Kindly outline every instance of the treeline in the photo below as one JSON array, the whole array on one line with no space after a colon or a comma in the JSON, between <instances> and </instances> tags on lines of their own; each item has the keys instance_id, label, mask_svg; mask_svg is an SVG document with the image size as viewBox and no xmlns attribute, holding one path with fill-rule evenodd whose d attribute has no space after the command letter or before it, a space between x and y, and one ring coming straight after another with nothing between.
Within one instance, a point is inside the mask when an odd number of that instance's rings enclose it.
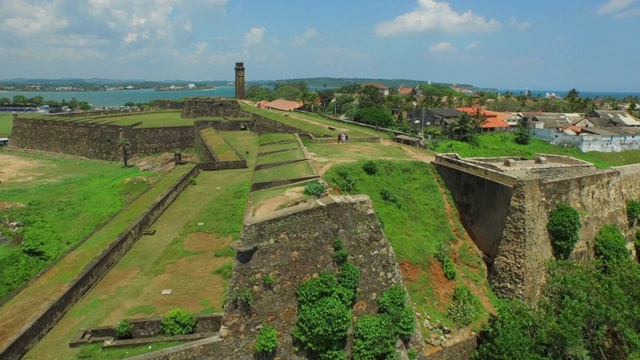
<instances>
[{"instance_id":1,"label":"treeline","mask_svg":"<svg viewBox=\"0 0 640 360\"><path fill-rule=\"evenodd\" d=\"M68 101L64 99L62 101L50 100L46 100L41 96L37 96L29 98L22 95L16 95L11 99L4 97L0 97L0 106L28 106L39 107L44 105L48 105L52 108L60 108L67 107L74 110L79 109L84 111L88 111L92 109L91 105L86 101L79 101L74 97Z\"/></svg>"}]
</instances>

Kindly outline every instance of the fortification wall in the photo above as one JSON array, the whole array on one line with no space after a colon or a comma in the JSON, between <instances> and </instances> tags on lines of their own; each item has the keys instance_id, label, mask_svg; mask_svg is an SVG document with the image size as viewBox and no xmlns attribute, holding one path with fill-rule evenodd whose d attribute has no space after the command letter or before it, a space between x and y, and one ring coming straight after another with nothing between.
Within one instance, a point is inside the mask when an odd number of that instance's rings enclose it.
<instances>
[{"instance_id":1,"label":"fortification wall","mask_svg":"<svg viewBox=\"0 0 640 360\"><path fill-rule=\"evenodd\" d=\"M167 100L157 99L159 100L154 100L151 105L156 108L158 109L165 110L179 110L183 109L185 102L186 101L180 100Z\"/></svg>"},{"instance_id":2,"label":"fortification wall","mask_svg":"<svg viewBox=\"0 0 640 360\"><path fill-rule=\"evenodd\" d=\"M130 149L131 154L145 153L146 154L163 152L186 149L194 146L196 139L196 131L194 126L176 126L174 127L140 128L132 128L124 130L124 136L128 139L131 144Z\"/></svg>"},{"instance_id":3,"label":"fortification wall","mask_svg":"<svg viewBox=\"0 0 640 360\"><path fill-rule=\"evenodd\" d=\"M121 158L122 152L118 145L119 141L127 127L120 126L83 124L70 121L29 119L14 117L11 141L11 145L19 148L60 153L91 158L116 161Z\"/></svg>"},{"instance_id":4,"label":"fortification wall","mask_svg":"<svg viewBox=\"0 0 640 360\"><path fill-rule=\"evenodd\" d=\"M195 147L199 162L208 163L218 161L213 151L207 142L203 138L201 130L198 130L196 135Z\"/></svg>"},{"instance_id":5,"label":"fortification wall","mask_svg":"<svg viewBox=\"0 0 640 360\"><path fill-rule=\"evenodd\" d=\"M248 116L246 112L241 109L237 100L221 98L203 97L193 97L185 100L181 115L182 118L213 117L229 117L238 118Z\"/></svg>"},{"instance_id":6,"label":"fortification wall","mask_svg":"<svg viewBox=\"0 0 640 360\"><path fill-rule=\"evenodd\" d=\"M500 297L532 299L539 295L546 275L546 264L553 256L551 241L546 227L551 210L560 204L569 204L581 213L580 239L570 257L581 263L594 258L594 242L599 229L608 224L616 224L627 238L629 249L634 253L633 240L635 229L629 227L626 211L626 201L640 199L640 164L597 171L583 164L568 163L564 173L558 173L557 169L537 170L539 178L518 178L511 187L500 181L504 178L494 176L488 168L476 168L470 163L453 159L438 161L434 164L453 196L465 226L480 249L489 256L491 285Z\"/></svg>"},{"instance_id":7,"label":"fortification wall","mask_svg":"<svg viewBox=\"0 0 640 360\"><path fill-rule=\"evenodd\" d=\"M300 283L324 270L336 271L333 256L333 242L336 237L341 237L344 246L350 253L349 260L359 266L362 272L362 278L353 313L356 317L377 312L377 300L381 293L396 284L403 285L402 275L396 262L394 252L383 233L370 201L366 196L341 197L332 202L328 197L322 204L289 215L245 226L240 242L233 247L239 250L228 292L243 288L251 289L254 297L253 312L248 317L233 307L228 296L223 325L229 329L229 336L223 339L223 348L217 358L250 358L253 354L253 344L256 340L257 328L267 322L280 332L277 358L298 358L293 351L291 331L296 323L298 306L295 291ZM263 289L261 278L270 273L275 279L273 290ZM416 334L410 345L422 349L421 333L416 328Z\"/></svg>"},{"instance_id":8,"label":"fortification wall","mask_svg":"<svg viewBox=\"0 0 640 360\"><path fill-rule=\"evenodd\" d=\"M52 299L49 306L34 322L23 328L21 333L16 335L5 349L0 349L0 358L8 360L19 359L39 340L51 330L70 308L86 294L133 245L147 228L152 224L187 186L191 177L197 176L199 169L195 165L191 170L186 173L160 196L131 226L124 231L95 259L84 269L58 298Z\"/></svg>"}]
</instances>

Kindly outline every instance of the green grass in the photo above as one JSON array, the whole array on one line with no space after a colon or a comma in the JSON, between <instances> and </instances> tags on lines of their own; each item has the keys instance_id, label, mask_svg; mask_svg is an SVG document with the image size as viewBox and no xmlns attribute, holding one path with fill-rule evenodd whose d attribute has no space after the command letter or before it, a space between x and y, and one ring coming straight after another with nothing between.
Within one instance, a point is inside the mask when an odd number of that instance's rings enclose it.
<instances>
[{"instance_id":1,"label":"green grass","mask_svg":"<svg viewBox=\"0 0 640 360\"><path fill-rule=\"evenodd\" d=\"M211 303L209 299L202 299L199 301L199 305L203 307L202 308L198 313L199 314L213 314L221 312L212 304Z\"/></svg>"},{"instance_id":2,"label":"green grass","mask_svg":"<svg viewBox=\"0 0 640 360\"><path fill-rule=\"evenodd\" d=\"M520 145L515 143L515 135L508 133L495 133L479 136L477 146L467 143L451 140L440 142L435 150L438 152L453 152L458 154L463 157L484 157L507 156L518 156L530 159L534 158L536 153L543 153L570 156L593 163L597 168L606 168L612 166L628 165L634 163L640 163L640 150L636 150L616 153L590 152L584 153L575 147L554 145L533 138L529 145Z\"/></svg>"},{"instance_id":3,"label":"green grass","mask_svg":"<svg viewBox=\"0 0 640 360\"><path fill-rule=\"evenodd\" d=\"M231 248L227 246L215 252L214 251L214 256L217 257L235 257L236 255L236 251Z\"/></svg>"},{"instance_id":4,"label":"green grass","mask_svg":"<svg viewBox=\"0 0 640 360\"><path fill-rule=\"evenodd\" d=\"M12 118L12 114L5 113L1 113L3 114L0 114L0 137L8 137L11 133L13 122Z\"/></svg>"},{"instance_id":5,"label":"green grass","mask_svg":"<svg viewBox=\"0 0 640 360\"><path fill-rule=\"evenodd\" d=\"M220 161L236 161L240 160L234 149L233 149L217 131L211 128L209 128L201 131L204 139L210 146L214 152L218 157Z\"/></svg>"},{"instance_id":6,"label":"green grass","mask_svg":"<svg viewBox=\"0 0 640 360\"><path fill-rule=\"evenodd\" d=\"M104 115L94 115L89 113L85 116L76 116L72 117L60 116L34 116L34 117L48 120L71 121L75 122L92 123L108 123L114 125L130 125L135 123L142 122L139 128L159 127L180 126L193 126L195 119L184 119L180 117L181 111L156 111L152 112L128 113ZM25 117L21 115L19 117Z\"/></svg>"},{"instance_id":7,"label":"green grass","mask_svg":"<svg viewBox=\"0 0 640 360\"><path fill-rule=\"evenodd\" d=\"M258 165L274 163L297 160L300 159L304 159L305 157L303 150L298 148L293 150L263 156L257 157L257 163Z\"/></svg>"},{"instance_id":8,"label":"green grass","mask_svg":"<svg viewBox=\"0 0 640 360\"><path fill-rule=\"evenodd\" d=\"M222 265L218 268L213 271L213 274L220 275L223 279L228 281L231 277L233 269L233 264L234 263L230 262Z\"/></svg>"},{"instance_id":9,"label":"green grass","mask_svg":"<svg viewBox=\"0 0 640 360\"><path fill-rule=\"evenodd\" d=\"M262 145L259 149L259 153L263 154L264 153L282 150L286 150L299 148L300 146L298 142L287 142L285 143L280 143L263 146Z\"/></svg>"},{"instance_id":10,"label":"green grass","mask_svg":"<svg viewBox=\"0 0 640 360\"><path fill-rule=\"evenodd\" d=\"M312 176L314 175L313 171L309 163L305 161L303 162L281 166L255 171L253 181L254 183L284 179L288 179Z\"/></svg>"},{"instance_id":11,"label":"green grass","mask_svg":"<svg viewBox=\"0 0 640 360\"><path fill-rule=\"evenodd\" d=\"M0 298L4 297L17 288L82 239L108 218L148 188L155 175L140 172L135 168L123 168L116 164L86 160L54 158L28 154L11 153L11 155L38 162L40 166L35 169L40 173L33 181L26 183L3 183L0 188L0 197L4 201L12 203L21 203L26 205L0 211L0 218L21 222L26 225L19 233L22 237L21 246L0 245L0 261L3 265L0 269Z\"/></svg>"},{"instance_id":12,"label":"green grass","mask_svg":"<svg viewBox=\"0 0 640 360\"><path fill-rule=\"evenodd\" d=\"M255 133L248 131L220 131L219 134L225 138L230 145L234 147L247 162L247 164L251 169L255 164L258 145L258 137Z\"/></svg>"},{"instance_id":13,"label":"green grass","mask_svg":"<svg viewBox=\"0 0 640 360\"><path fill-rule=\"evenodd\" d=\"M287 140L295 140L296 138L295 134L279 134L273 133L275 134L264 134L259 136L259 143L262 144Z\"/></svg>"},{"instance_id":14,"label":"green grass","mask_svg":"<svg viewBox=\"0 0 640 360\"><path fill-rule=\"evenodd\" d=\"M79 353L76 355L76 359L106 360L125 359L135 356L183 344L182 342L160 342L156 343L131 347L115 348L110 348L102 349L102 344L98 343L97 344L83 345L80 349ZM28 356L25 360L29 360Z\"/></svg>"},{"instance_id":15,"label":"green grass","mask_svg":"<svg viewBox=\"0 0 640 360\"><path fill-rule=\"evenodd\" d=\"M137 315L151 315L155 313L156 311L155 307L151 305L140 305L125 311L124 314L125 316L129 317Z\"/></svg>"}]
</instances>

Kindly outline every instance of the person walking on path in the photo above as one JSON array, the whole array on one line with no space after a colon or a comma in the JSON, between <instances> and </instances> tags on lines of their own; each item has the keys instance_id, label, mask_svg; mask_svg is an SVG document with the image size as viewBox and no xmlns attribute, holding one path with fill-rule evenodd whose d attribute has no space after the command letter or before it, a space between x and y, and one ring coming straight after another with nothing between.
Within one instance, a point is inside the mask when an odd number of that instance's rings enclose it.
<instances>
[{"instance_id":1,"label":"person walking on path","mask_svg":"<svg viewBox=\"0 0 640 360\"><path fill-rule=\"evenodd\" d=\"M342 139L343 133L342 135L342 130L338 135L337 142L340 143Z\"/></svg>"},{"instance_id":2,"label":"person walking on path","mask_svg":"<svg viewBox=\"0 0 640 360\"><path fill-rule=\"evenodd\" d=\"M349 143L348 142L348 135L346 132L344 135L345 144Z\"/></svg>"}]
</instances>

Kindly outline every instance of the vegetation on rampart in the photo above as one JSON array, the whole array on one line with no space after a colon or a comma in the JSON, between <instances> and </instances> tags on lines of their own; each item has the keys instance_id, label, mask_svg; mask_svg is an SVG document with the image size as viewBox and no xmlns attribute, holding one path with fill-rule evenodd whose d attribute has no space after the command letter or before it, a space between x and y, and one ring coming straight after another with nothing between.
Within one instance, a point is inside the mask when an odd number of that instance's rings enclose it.
<instances>
[{"instance_id":1,"label":"vegetation on rampart","mask_svg":"<svg viewBox=\"0 0 640 360\"><path fill-rule=\"evenodd\" d=\"M547 228L551 237L553 247L555 252L559 258L567 259L579 240L579 231L581 227L580 216L577 210L570 206L565 204L561 204L552 209L551 214L550 212Z\"/></svg>"}]
</instances>

